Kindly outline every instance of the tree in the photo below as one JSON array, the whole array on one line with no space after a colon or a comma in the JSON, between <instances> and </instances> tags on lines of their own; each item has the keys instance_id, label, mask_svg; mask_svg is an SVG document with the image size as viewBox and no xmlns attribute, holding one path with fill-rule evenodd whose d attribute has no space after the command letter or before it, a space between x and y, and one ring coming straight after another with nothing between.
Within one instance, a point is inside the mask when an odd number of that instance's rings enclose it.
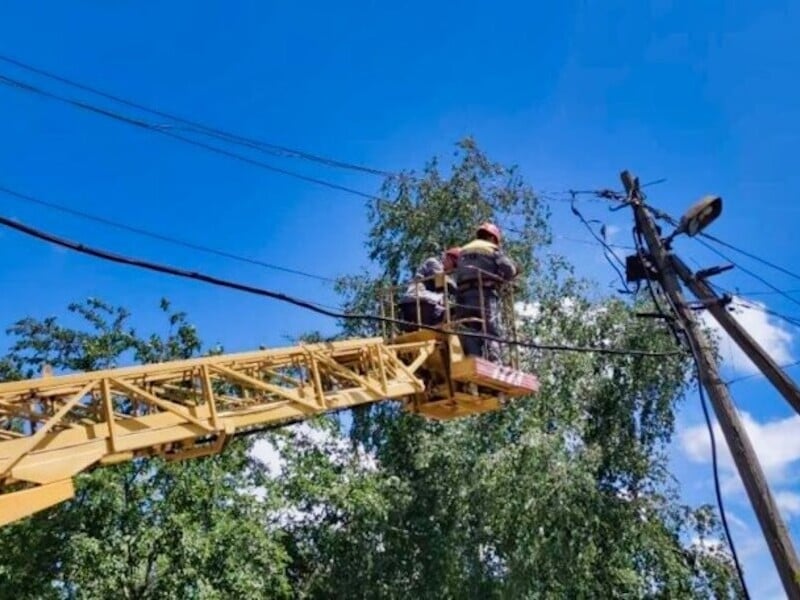
<instances>
[{"instance_id":1,"label":"tree","mask_svg":"<svg viewBox=\"0 0 800 600\"><path fill-rule=\"evenodd\" d=\"M675 408L687 387L689 363L684 355L659 358L531 351L522 355L523 368L541 375L542 389L536 396L517 401L498 413L442 424L405 414L393 403L355 410L349 431L354 447L366 447L380 467L374 472L344 480L334 464L322 460L292 474L309 501L329 508L328 517L293 532L296 547L304 548L309 561L324 561L325 569L306 576L303 585L315 598L343 595L392 598L589 597L727 597L739 592L728 555L710 552L694 538L719 540L719 529L708 507L682 507L667 469L665 448L673 432ZM564 260L547 252L550 236L546 209L516 171L490 161L471 139L457 145L454 167L445 175L435 159L420 174L408 173L387 180L382 196L393 198L370 205L371 228L367 245L379 276L342 279L339 288L353 312L370 312L379 286L409 278L422 258L470 239L476 224L486 219L500 223L507 232L509 253L524 267L517 314L522 337L546 342L589 346L604 340L609 346L657 351L676 351L672 338L661 325L634 317L644 302L598 297L589 282L577 280ZM343 506L337 499L348 496L339 486L363 489L369 479L369 506ZM307 482L328 478L339 485L314 488ZM365 332L362 325L342 324L352 334Z\"/></svg>"},{"instance_id":2,"label":"tree","mask_svg":"<svg viewBox=\"0 0 800 600\"><path fill-rule=\"evenodd\" d=\"M401 412L398 403L387 403L275 432L264 436L283 460L277 474L252 457L252 441L238 440L221 456L180 463L141 460L79 476L76 499L0 530L0 597L27 598L282 598L461 598L730 597L739 592L728 555L721 549L718 525L710 508L681 506L666 463L665 448L673 432L675 407L689 385L686 355L653 358L591 353L557 353L532 350L521 354L522 368L540 375L542 390L534 397L516 400L499 412L442 424ZM516 171L493 162L469 139L457 145L454 165L446 174L435 159L419 173L405 173L386 181L382 195L392 198L369 206L372 228L366 245L378 275L343 278L339 285L350 311L373 312L378 286L407 279L422 258L469 239L476 223L491 218L506 230L508 250L525 269L515 314L522 338L550 342L672 352L675 344L660 324L635 318L644 301L600 297L589 282L578 280L565 260L548 252L550 237L547 209ZM165 360L199 354L203 346L184 315L163 304L170 328L166 334L141 336L130 326L128 312L93 300L69 307L83 322L67 327L58 319L23 319L8 331L16 342L0 364L0 376L7 379L37 375L45 363L59 370L89 370L130 362ZM343 322L342 336L364 333L369 328Z\"/></svg>"},{"instance_id":3,"label":"tree","mask_svg":"<svg viewBox=\"0 0 800 600\"><path fill-rule=\"evenodd\" d=\"M0 597L7 598L236 598L288 597L290 592L285 567L287 560L280 531L268 525L275 507L270 490L272 485L250 456L251 441L236 439L222 455L180 463L140 459L114 467L105 468L79 476L75 499L0 530ZM6 379L33 376L47 363L57 370L88 370L112 367L126 361L147 362L186 358L197 354L203 346L183 313L172 311L167 301L161 301L170 328L166 335L139 336L129 324L129 312L94 299L70 306L70 311L80 317L85 326L62 326L58 318L22 319L7 332L16 340L2 363ZM263 492L260 497L252 492L259 487Z\"/></svg>"}]
</instances>

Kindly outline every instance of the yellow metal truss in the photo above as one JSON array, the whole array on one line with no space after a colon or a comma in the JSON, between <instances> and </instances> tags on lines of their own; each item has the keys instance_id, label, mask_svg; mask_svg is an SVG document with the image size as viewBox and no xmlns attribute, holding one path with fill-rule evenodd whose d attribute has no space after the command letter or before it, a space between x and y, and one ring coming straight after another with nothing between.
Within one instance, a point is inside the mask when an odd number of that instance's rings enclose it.
<instances>
[{"instance_id":1,"label":"yellow metal truss","mask_svg":"<svg viewBox=\"0 0 800 600\"><path fill-rule=\"evenodd\" d=\"M408 399L409 410L418 410L427 384L417 373L437 350L437 340L429 339L388 345L379 337L237 354L230 354L140 366L0 383L0 526L74 496L73 476L98 464L111 464L143 456L163 455L173 458L187 458L219 452L230 435L288 421L298 420L334 410L389 399Z\"/></svg>"},{"instance_id":2,"label":"yellow metal truss","mask_svg":"<svg viewBox=\"0 0 800 600\"><path fill-rule=\"evenodd\" d=\"M457 335L416 330L387 343L381 338L368 338L207 357L74 374L0 383L0 526L74 497L73 477L91 468L126 461L137 457L164 456L170 459L192 458L220 452L230 436L312 417L330 411L391 399L403 401L406 409L436 419L450 419L500 409L503 399L534 394L540 385L534 376L475 357L464 357Z\"/></svg>"}]
</instances>

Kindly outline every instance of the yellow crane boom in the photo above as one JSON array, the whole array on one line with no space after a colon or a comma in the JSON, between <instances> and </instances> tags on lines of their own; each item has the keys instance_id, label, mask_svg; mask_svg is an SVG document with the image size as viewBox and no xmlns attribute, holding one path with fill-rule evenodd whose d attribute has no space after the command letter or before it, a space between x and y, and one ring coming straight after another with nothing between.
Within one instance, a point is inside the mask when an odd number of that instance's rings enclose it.
<instances>
[{"instance_id":1,"label":"yellow crane boom","mask_svg":"<svg viewBox=\"0 0 800 600\"><path fill-rule=\"evenodd\" d=\"M197 457L220 452L230 436L284 422L300 420L331 411L391 399L404 401L406 409L438 420L499 409L502 398L531 394L539 388L535 377L476 358L464 358L456 335L420 330L387 342L380 338L368 338L208 357L0 383L0 526L71 498L74 494L73 477L88 469L142 457L160 455L177 459Z\"/></svg>"}]
</instances>

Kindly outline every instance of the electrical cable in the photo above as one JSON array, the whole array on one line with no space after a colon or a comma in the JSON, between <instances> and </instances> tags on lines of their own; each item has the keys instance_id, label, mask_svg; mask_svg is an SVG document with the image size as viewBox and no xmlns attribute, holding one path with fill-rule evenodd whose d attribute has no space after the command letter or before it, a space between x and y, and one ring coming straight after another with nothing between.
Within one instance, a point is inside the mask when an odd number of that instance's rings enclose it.
<instances>
[{"instance_id":1,"label":"electrical cable","mask_svg":"<svg viewBox=\"0 0 800 600\"><path fill-rule=\"evenodd\" d=\"M785 294L795 294L800 293L800 289L788 289L790 290L772 291L765 291L761 290L741 292L737 291L736 295L741 297L760 296L772 295Z\"/></svg>"},{"instance_id":2,"label":"electrical cable","mask_svg":"<svg viewBox=\"0 0 800 600\"><path fill-rule=\"evenodd\" d=\"M774 293L782 296L791 302L800 306L800 300L792 297L786 291L782 290L754 272L744 267L732 259L727 255L703 240L701 237L707 237L704 233L699 237L693 237L696 241L721 258L727 261L735 266L743 272L749 275L771 289ZM649 204L644 207L657 218L665 221L676 227L679 222L667 213ZM769 265L778 268L777 265Z\"/></svg>"},{"instance_id":3,"label":"electrical cable","mask_svg":"<svg viewBox=\"0 0 800 600\"><path fill-rule=\"evenodd\" d=\"M749 252L741 249L718 238L712 235L704 233L700 233L701 236L738 253L748 257L754 260L792 277L800 280L800 275L787 269Z\"/></svg>"},{"instance_id":4,"label":"electrical cable","mask_svg":"<svg viewBox=\"0 0 800 600\"><path fill-rule=\"evenodd\" d=\"M709 435L712 455L712 465L715 493L724 531L739 580L746 600L749 600L750 596L742 568L735 547L733 539L727 520L720 483L716 439L702 383L700 379L701 373L697 351L691 338L687 336L695 366L698 382L698 388L703 412Z\"/></svg>"},{"instance_id":5,"label":"electrical cable","mask_svg":"<svg viewBox=\"0 0 800 600\"><path fill-rule=\"evenodd\" d=\"M0 74L0 84L38 95L70 105L77 108L160 134L209 151L255 166L304 181L378 202L390 202L389 199L331 182L292 171L176 133L171 129L178 129L167 125L158 125L42 89L26 82ZM118 102L189 126L188 129L224 141L232 141L251 148L261 149L265 145L304 158L333 166L358 170L387 177L398 177L398 173L351 164L288 148L267 143L230 133L130 101L25 64L6 56L0 55L0 61L5 61L20 67ZM569 202L569 198L560 198L549 193L539 196L541 200L548 202Z\"/></svg>"},{"instance_id":6,"label":"electrical cable","mask_svg":"<svg viewBox=\"0 0 800 600\"><path fill-rule=\"evenodd\" d=\"M727 519L720 483L716 439L701 376L701 371L699 359L699 351L692 337L688 335L684 337L691 353L695 368L698 384L698 389L702 408L709 436L712 454L712 467L716 500L723 528L735 567L745 598L749 600L750 596L741 566ZM665 296L674 313L679 314L676 307L669 296Z\"/></svg>"},{"instance_id":7,"label":"electrical cable","mask_svg":"<svg viewBox=\"0 0 800 600\"><path fill-rule=\"evenodd\" d=\"M598 246L598 242L593 240L583 239L567 236L557 235L553 237L556 240L561 240L573 243L577 243L587 245ZM636 249L631 246L608 243L608 248L631 251ZM503 228L516 233L520 233L519 230L508 228Z\"/></svg>"},{"instance_id":8,"label":"electrical cable","mask_svg":"<svg viewBox=\"0 0 800 600\"><path fill-rule=\"evenodd\" d=\"M391 172L326 157L304 151L270 143L239 135L170 113L100 90L96 88L56 74L52 72L27 64L17 59L0 54L0 60L7 63L36 74L113 101L148 113L186 125L196 131L227 141L247 146L273 155L294 157L334 167L352 170L380 176L393 176Z\"/></svg>"},{"instance_id":9,"label":"electrical cable","mask_svg":"<svg viewBox=\"0 0 800 600\"><path fill-rule=\"evenodd\" d=\"M724 383L728 386L759 376L763 376L763 373L759 372L753 374L745 375L733 378ZM786 364L780 365L779 364L779 368L783 370L794 367L800 365L800 360Z\"/></svg>"},{"instance_id":10,"label":"electrical cable","mask_svg":"<svg viewBox=\"0 0 800 600\"><path fill-rule=\"evenodd\" d=\"M590 223L577 208L575 205L575 194L573 193L570 205L571 211L582 223L599 244L603 247L603 254L605 258L619 278L623 288L623 292L630 294L632 293L624 276L623 273L611 258L612 256L624 271L626 267L625 263L617 256L607 242L604 235L601 237L595 232ZM593 220L593 222L600 223L602 227L602 231L605 231L605 224L597 220Z\"/></svg>"},{"instance_id":11,"label":"electrical cable","mask_svg":"<svg viewBox=\"0 0 800 600\"><path fill-rule=\"evenodd\" d=\"M759 305L739 300L736 303L744 307L753 309L775 317L787 323L796 327L800 327L800 319L770 309Z\"/></svg>"},{"instance_id":12,"label":"electrical cable","mask_svg":"<svg viewBox=\"0 0 800 600\"><path fill-rule=\"evenodd\" d=\"M50 209L132 233L178 246L274 270L301 276L329 283L335 283L335 279L254 259L165 235L122 223L103 217L37 198L30 195L15 191L0 184L0 192L27 202L46 207Z\"/></svg>"},{"instance_id":13,"label":"electrical cable","mask_svg":"<svg viewBox=\"0 0 800 600\"><path fill-rule=\"evenodd\" d=\"M734 292L707 280L708 285L713 288L719 293L727 295L731 297L733 303L742 307L752 309L775 317L797 327L800 327L800 317L792 316L770 309L756 301L751 301L743 294Z\"/></svg>"},{"instance_id":14,"label":"electrical cable","mask_svg":"<svg viewBox=\"0 0 800 600\"><path fill-rule=\"evenodd\" d=\"M681 334L673 318L670 317L663 308L654 289L653 283L649 277L645 277L645 282L649 295L657 312L665 321L678 347L683 345ZM641 234L637 224L633 226L632 233L634 242L639 260L644 264L645 256Z\"/></svg>"},{"instance_id":15,"label":"electrical cable","mask_svg":"<svg viewBox=\"0 0 800 600\"><path fill-rule=\"evenodd\" d=\"M800 306L800 300L796 299L772 284L761 276L737 263L728 256L703 240L704 239L695 238L697 242L705 247L723 259L731 263L743 272L749 275L768 287L775 292L797 305Z\"/></svg>"},{"instance_id":16,"label":"electrical cable","mask_svg":"<svg viewBox=\"0 0 800 600\"><path fill-rule=\"evenodd\" d=\"M182 269L120 255L61 238L4 217L0 217L0 224L32 237L84 254L109 261L136 267L178 277L195 280L214 285L270 298L297 306L335 319L369 321L400 325L413 325L421 329L450 334L454 333L438 327L406 322L398 319L366 314L348 314L325 309L314 303L282 293L250 285L222 279L202 273ZM682 352L659 352L629 349L543 344L507 339L475 332L458 332L459 335L541 350L606 354L633 356L661 357L678 355Z\"/></svg>"},{"instance_id":17,"label":"electrical cable","mask_svg":"<svg viewBox=\"0 0 800 600\"><path fill-rule=\"evenodd\" d=\"M691 353L695 368L701 405L709 435L712 454L712 467L716 500L724 532L745 599L749 600L750 595L728 523L720 483L716 439L701 376L702 372L699 359L699 350L696 346L695 340L689 335L683 336ZM642 257L641 242L635 233L639 230L638 218L634 231L634 240L639 250L639 256ZM674 314L680 314L669 295L665 295L665 299L669 304ZM652 294L652 288L648 286Z\"/></svg>"},{"instance_id":18,"label":"electrical cable","mask_svg":"<svg viewBox=\"0 0 800 600\"><path fill-rule=\"evenodd\" d=\"M386 199L352 188L286 169L231 151L175 133L167 128L150 123L103 108L47 91L22 81L11 78L0 74L0 84L54 100L140 128L157 133L212 152L221 155L255 166L304 181L380 202L386 201Z\"/></svg>"}]
</instances>

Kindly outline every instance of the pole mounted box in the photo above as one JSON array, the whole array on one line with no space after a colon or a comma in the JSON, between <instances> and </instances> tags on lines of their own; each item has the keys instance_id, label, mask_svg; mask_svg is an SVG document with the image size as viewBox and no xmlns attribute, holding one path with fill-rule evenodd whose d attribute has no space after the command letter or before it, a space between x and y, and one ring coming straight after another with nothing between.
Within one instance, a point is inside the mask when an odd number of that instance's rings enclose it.
<instances>
[{"instance_id":1,"label":"pole mounted box","mask_svg":"<svg viewBox=\"0 0 800 600\"><path fill-rule=\"evenodd\" d=\"M654 263L652 255L645 253L627 256L625 265L626 275L626 282L633 283L645 280L655 281L659 281L659 272Z\"/></svg>"}]
</instances>

